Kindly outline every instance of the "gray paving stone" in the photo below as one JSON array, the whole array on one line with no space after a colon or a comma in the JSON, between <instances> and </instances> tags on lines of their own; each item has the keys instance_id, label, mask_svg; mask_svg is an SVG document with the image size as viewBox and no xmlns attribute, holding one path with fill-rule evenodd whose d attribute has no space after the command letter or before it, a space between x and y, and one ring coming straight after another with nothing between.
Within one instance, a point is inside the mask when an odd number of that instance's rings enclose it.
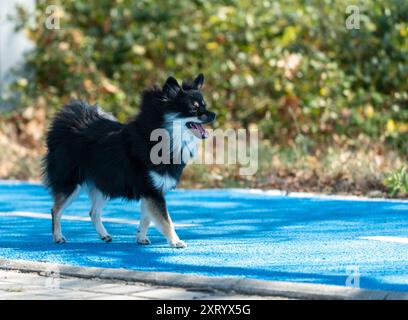
<instances>
[{"instance_id":1,"label":"gray paving stone","mask_svg":"<svg viewBox=\"0 0 408 320\"><path fill-rule=\"evenodd\" d=\"M168 287L135 282L116 281L107 279L78 278L66 276L60 278L43 276L37 273L25 273L14 271L6 271L0 270L0 299L37 300L55 300L59 299L90 300L113 300L120 299L125 300L158 299L184 300L199 299L237 299L241 300L254 299L258 299L261 297L235 294L225 294L221 292L196 291L182 288ZM89 270L85 270L84 274L88 275L101 274L101 271ZM128 279L129 272L123 272L123 280ZM156 274L152 274L151 277L156 277ZM140 279L138 274L135 280ZM73 272L78 269L73 268ZM171 277L166 277L169 279L172 281Z\"/></svg>"},{"instance_id":2,"label":"gray paving stone","mask_svg":"<svg viewBox=\"0 0 408 320\"><path fill-rule=\"evenodd\" d=\"M57 299L59 298L48 295L30 294L24 294L11 298L14 300L59 300Z\"/></svg>"},{"instance_id":3,"label":"gray paving stone","mask_svg":"<svg viewBox=\"0 0 408 320\"><path fill-rule=\"evenodd\" d=\"M44 285L47 281L47 277L44 277L37 274L30 274L30 275L23 273L18 273L18 272L14 274L10 274L6 277L4 277L0 278L1 282L14 283L19 284L23 284L23 285L28 283L32 285L34 284L37 285Z\"/></svg>"},{"instance_id":4,"label":"gray paving stone","mask_svg":"<svg viewBox=\"0 0 408 320\"><path fill-rule=\"evenodd\" d=\"M97 299L106 295L106 294L93 293L91 292L68 290L64 290L64 291L56 293L52 295L50 295L56 299L77 300L82 300Z\"/></svg>"},{"instance_id":5,"label":"gray paving stone","mask_svg":"<svg viewBox=\"0 0 408 320\"><path fill-rule=\"evenodd\" d=\"M385 299L388 300L408 300L408 293L406 292L394 292L389 294L388 294Z\"/></svg>"},{"instance_id":6,"label":"gray paving stone","mask_svg":"<svg viewBox=\"0 0 408 320\"><path fill-rule=\"evenodd\" d=\"M223 295L219 295L215 294L217 295L212 295L208 297L202 298L204 300L288 300L287 298L277 297L266 297L256 296L236 295L231 295L227 294Z\"/></svg>"},{"instance_id":7,"label":"gray paving stone","mask_svg":"<svg viewBox=\"0 0 408 320\"><path fill-rule=\"evenodd\" d=\"M118 295L106 294L104 295L99 295L96 297L89 299L90 300L145 300L144 298L140 298L135 296L123 295Z\"/></svg>"},{"instance_id":8,"label":"gray paving stone","mask_svg":"<svg viewBox=\"0 0 408 320\"><path fill-rule=\"evenodd\" d=\"M121 294L129 294L149 290L151 289L151 287L138 285L129 285L118 283L119 284L116 283L112 284L99 284L84 288L84 290L88 291L104 293Z\"/></svg>"},{"instance_id":9,"label":"gray paving stone","mask_svg":"<svg viewBox=\"0 0 408 320\"><path fill-rule=\"evenodd\" d=\"M65 289L76 289L87 288L99 285L104 282L101 282L96 280L92 280L77 278L71 278L67 279L61 279L59 280L59 284L60 288Z\"/></svg>"},{"instance_id":10,"label":"gray paving stone","mask_svg":"<svg viewBox=\"0 0 408 320\"><path fill-rule=\"evenodd\" d=\"M20 292L12 292L0 291L0 300L11 300L16 298L18 296L23 294Z\"/></svg>"},{"instance_id":11,"label":"gray paving stone","mask_svg":"<svg viewBox=\"0 0 408 320\"><path fill-rule=\"evenodd\" d=\"M8 292L20 292L28 290L33 290L38 289L43 287L35 285L28 284L16 283L9 282L7 283L0 283L0 290L1 292L5 291Z\"/></svg>"},{"instance_id":12,"label":"gray paving stone","mask_svg":"<svg viewBox=\"0 0 408 320\"><path fill-rule=\"evenodd\" d=\"M148 290L132 294L134 296L147 298L154 299L160 299L181 300L185 300L200 299L208 296L211 294L200 292L194 292L176 288L163 288L157 289Z\"/></svg>"}]
</instances>

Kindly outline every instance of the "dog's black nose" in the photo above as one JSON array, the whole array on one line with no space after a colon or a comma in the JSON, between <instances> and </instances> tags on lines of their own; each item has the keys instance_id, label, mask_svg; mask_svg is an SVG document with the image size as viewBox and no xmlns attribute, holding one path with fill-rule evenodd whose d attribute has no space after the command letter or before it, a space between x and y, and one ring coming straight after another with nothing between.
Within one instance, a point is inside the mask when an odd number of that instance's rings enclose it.
<instances>
[{"instance_id":1,"label":"dog's black nose","mask_svg":"<svg viewBox=\"0 0 408 320\"><path fill-rule=\"evenodd\" d=\"M199 116L199 118L202 122L203 123L209 123L214 121L216 117L216 114L214 112L206 111L205 113Z\"/></svg>"}]
</instances>

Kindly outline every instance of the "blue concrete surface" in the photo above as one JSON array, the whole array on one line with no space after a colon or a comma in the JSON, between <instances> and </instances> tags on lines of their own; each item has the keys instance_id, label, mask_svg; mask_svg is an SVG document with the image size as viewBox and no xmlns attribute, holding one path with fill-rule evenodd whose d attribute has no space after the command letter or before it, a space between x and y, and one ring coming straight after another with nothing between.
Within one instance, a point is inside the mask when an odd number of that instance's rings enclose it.
<instances>
[{"instance_id":1,"label":"blue concrete surface","mask_svg":"<svg viewBox=\"0 0 408 320\"><path fill-rule=\"evenodd\" d=\"M188 243L187 249L173 249L168 247L163 238L153 227L150 232L152 246L140 246L135 243L135 223L139 218L139 204L115 200L110 202L104 212L104 217L123 219L104 223L113 238L113 242L107 244L100 241L88 217L89 202L84 194L64 213L70 220L63 220L63 231L69 242L60 246L51 242L51 221L49 217L51 198L42 186L34 184L0 182L0 258L19 259L98 267L121 268L149 271L165 271L204 275L231 276L335 285L345 285L349 268L359 270L361 288L408 291L408 201L343 200L322 198L315 196L296 197L278 196L242 190L178 190L168 194L169 209L175 222L182 225L177 228L180 237Z\"/></svg>"}]
</instances>

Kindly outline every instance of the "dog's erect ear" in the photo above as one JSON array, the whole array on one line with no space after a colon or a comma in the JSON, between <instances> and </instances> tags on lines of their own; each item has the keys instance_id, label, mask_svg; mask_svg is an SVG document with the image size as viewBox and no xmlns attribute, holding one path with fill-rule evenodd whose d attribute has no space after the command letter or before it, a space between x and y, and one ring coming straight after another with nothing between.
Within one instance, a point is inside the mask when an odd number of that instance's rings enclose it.
<instances>
[{"instance_id":1,"label":"dog's erect ear","mask_svg":"<svg viewBox=\"0 0 408 320\"><path fill-rule=\"evenodd\" d=\"M202 86L204 81L204 75L201 73L195 78L194 83L194 84L197 89L201 89Z\"/></svg>"},{"instance_id":2,"label":"dog's erect ear","mask_svg":"<svg viewBox=\"0 0 408 320\"><path fill-rule=\"evenodd\" d=\"M166 82L163 87L163 91L166 96L170 98L172 98L176 97L178 93L181 89L180 85L174 77L170 76L166 81Z\"/></svg>"}]
</instances>

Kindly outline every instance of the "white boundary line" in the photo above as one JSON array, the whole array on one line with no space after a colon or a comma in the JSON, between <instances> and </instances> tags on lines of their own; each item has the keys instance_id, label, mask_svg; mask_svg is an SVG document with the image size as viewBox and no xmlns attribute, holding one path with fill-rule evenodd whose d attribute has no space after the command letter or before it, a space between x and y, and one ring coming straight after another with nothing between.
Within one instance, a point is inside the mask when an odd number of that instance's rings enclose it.
<instances>
[{"instance_id":1,"label":"white boundary line","mask_svg":"<svg viewBox=\"0 0 408 320\"><path fill-rule=\"evenodd\" d=\"M0 217L25 217L39 219L43 219L50 220L52 219L51 214L42 213L38 213L26 211L12 211L8 212L0 212ZM104 222L124 224L133 225L139 225L139 220L137 219L131 220L119 218L111 218L107 217L102 219ZM66 220L87 222L92 220L88 217L68 215L63 215L61 220ZM175 227L190 227L199 226L198 224L188 223L175 223Z\"/></svg>"},{"instance_id":2,"label":"white boundary line","mask_svg":"<svg viewBox=\"0 0 408 320\"><path fill-rule=\"evenodd\" d=\"M304 199L315 198L325 200L336 200L357 201L388 202L392 202L408 204L408 200L402 199L375 198L365 197L366 196L344 195L334 195L317 193L297 192L288 192L274 189L270 190L254 189L228 189L238 192L245 193L256 194L274 197L278 196L282 197L297 198L306 198ZM210 188L206 190L211 190Z\"/></svg>"},{"instance_id":3,"label":"white boundary line","mask_svg":"<svg viewBox=\"0 0 408 320\"><path fill-rule=\"evenodd\" d=\"M377 241L384 242L396 243L403 244L408 244L408 238L406 237L387 236L366 236L364 237L360 237L360 239Z\"/></svg>"}]
</instances>

